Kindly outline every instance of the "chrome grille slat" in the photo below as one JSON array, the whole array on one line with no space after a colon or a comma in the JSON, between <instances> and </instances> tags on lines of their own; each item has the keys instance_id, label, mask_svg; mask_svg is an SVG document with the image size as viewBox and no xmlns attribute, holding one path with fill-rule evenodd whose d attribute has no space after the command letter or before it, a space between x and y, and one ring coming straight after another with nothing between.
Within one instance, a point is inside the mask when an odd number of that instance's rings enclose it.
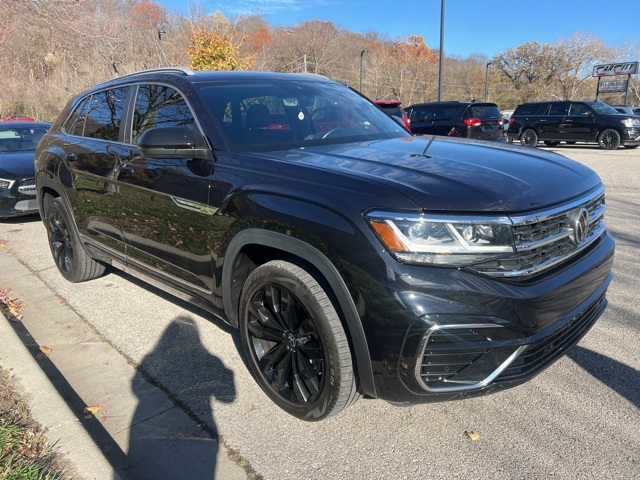
<instances>
[{"instance_id":1,"label":"chrome grille slat","mask_svg":"<svg viewBox=\"0 0 640 480\"><path fill-rule=\"evenodd\" d=\"M591 195L573 202L565 206L524 216L514 216L512 229L516 253L499 259L474 266L474 270L499 278L526 279L567 261L598 239L605 232L606 228L603 220L606 209L603 188ZM589 214L589 225L586 239L577 245L573 239L573 228L572 221L584 207Z\"/></svg>"}]
</instances>

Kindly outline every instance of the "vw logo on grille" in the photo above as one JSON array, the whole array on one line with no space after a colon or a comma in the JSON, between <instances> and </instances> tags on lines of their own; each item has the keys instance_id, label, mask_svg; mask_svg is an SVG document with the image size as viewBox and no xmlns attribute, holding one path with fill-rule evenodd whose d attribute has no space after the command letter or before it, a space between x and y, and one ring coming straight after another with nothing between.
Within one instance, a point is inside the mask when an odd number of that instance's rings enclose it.
<instances>
[{"instance_id":1,"label":"vw logo on grille","mask_svg":"<svg viewBox=\"0 0 640 480\"><path fill-rule=\"evenodd\" d=\"M573 221L573 234L572 239L575 244L578 245L585 241L588 232L589 226L589 216L588 211L583 207Z\"/></svg>"}]
</instances>

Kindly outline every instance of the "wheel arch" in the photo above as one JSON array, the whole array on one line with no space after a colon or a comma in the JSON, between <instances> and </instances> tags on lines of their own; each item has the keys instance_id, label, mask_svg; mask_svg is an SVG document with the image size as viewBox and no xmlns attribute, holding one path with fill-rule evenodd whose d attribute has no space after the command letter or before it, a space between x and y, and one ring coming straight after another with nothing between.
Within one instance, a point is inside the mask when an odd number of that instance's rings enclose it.
<instances>
[{"instance_id":1,"label":"wheel arch","mask_svg":"<svg viewBox=\"0 0 640 480\"><path fill-rule=\"evenodd\" d=\"M352 348L352 352L359 389L363 394L374 397L376 393L370 356L367 339L355 305L344 281L336 268L323 253L308 243L281 233L265 230L249 228L241 231L231 241L226 252L222 272L222 299L226 316L229 322L237 327L239 323L238 308L241 290L245 280L252 270L261 264L277 258L287 258L300 261L312 267L331 290L328 294L335 303ZM257 263L252 252L260 251L260 259Z\"/></svg>"}]
</instances>

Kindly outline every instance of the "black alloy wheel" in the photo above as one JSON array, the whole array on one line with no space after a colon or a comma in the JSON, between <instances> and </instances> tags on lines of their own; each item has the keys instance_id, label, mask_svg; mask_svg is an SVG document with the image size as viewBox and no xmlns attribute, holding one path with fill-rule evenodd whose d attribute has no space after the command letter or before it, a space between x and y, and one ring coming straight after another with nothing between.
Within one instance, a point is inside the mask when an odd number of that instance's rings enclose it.
<instances>
[{"instance_id":1,"label":"black alloy wheel","mask_svg":"<svg viewBox=\"0 0 640 480\"><path fill-rule=\"evenodd\" d=\"M601 149L613 150L617 149L620 145L621 139L620 134L616 130L612 129L604 129L599 135L597 140L599 145Z\"/></svg>"},{"instance_id":2,"label":"black alloy wheel","mask_svg":"<svg viewBox=\"0 0 640 480\"><path fill-rule=\"evenodd\" d=\"M49 202L45 215L49 244L56 266L64 278L75 283L90 280L102 276L105 271L105 266L97 262L88 256L81 244L75 231L69 215L63 202L60 198L55 198Z\"/></svg>"},{"instance_id":3,"label":"black alloy wheel","mask_svg":"<svg viewBox=\"0 0 640 480\"><path fill-rule=\"evenodd\" d=\"M522 145L534 147L537 145L538 141L538 136L536 132L534 130L530 129L526 129L522 134L520 140Z\"/></svg>"},{"instance_id":4,"label":"black alloy wheel","mask_svg":"<svg viewBox=\"0 0 640 480\"><path fill-rule=\"evenodd\" d=\"M306 270L295 264L278 260L262 265L251 273L245 283L240 302L241 314L240 325L243 344L248 356L248 362L254 376L263 390L276 404L289 413L304 420L316 421L338 413L359 398L356 390L349 346L345 333L335 309L322 287Z\"/></svg>"}]
</instances>

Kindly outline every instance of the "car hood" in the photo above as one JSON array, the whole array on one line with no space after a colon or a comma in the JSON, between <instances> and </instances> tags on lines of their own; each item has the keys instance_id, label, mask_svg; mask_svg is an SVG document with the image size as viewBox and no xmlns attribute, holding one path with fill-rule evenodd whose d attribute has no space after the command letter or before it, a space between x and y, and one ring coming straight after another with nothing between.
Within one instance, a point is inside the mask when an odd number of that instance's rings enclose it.
<instances>
[{"instance_id":1,"label":"car hood","mask_svg":"<svg viewBox=\"0 0 640 480\"><path fill-rule=\"evenodd\" d=\"M34 156L34 151L26 151L24 152L0 152L0 177L3 178L12 179L33 178L35 177Z\"/></svg>"},{"instance_id":2,"label":"car hood","mask_svg":"<svg viewBox=\"0 0 640 480\"><path fill-rule=\"evenodd\" d=\"M422 136L353 144L328 146L295 151L297 160L320 168L338 171L382 183L404 194L423 209L433 211L498 212L524 212L561 203L574 198L601 185L600 179L591 169L558 154L537 149L475 140ZM290 160L293 156L290 152L284 152Z\"/></svg>"}]
</instances>

